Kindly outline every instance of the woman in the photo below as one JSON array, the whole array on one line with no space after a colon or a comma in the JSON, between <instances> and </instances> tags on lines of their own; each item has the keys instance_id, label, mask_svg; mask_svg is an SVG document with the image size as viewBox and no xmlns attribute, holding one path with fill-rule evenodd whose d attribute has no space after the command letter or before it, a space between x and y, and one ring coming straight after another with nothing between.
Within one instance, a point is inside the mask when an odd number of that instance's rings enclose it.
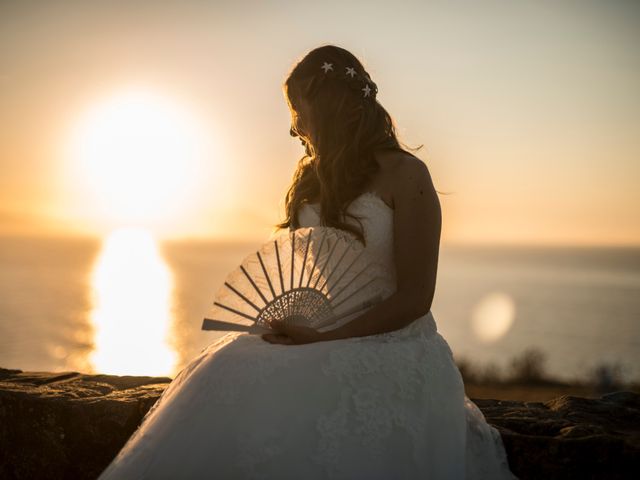
<instances>
[{"instance_id":1,"label":"woman","mask_svg":"<svg viewBox=\"0 0 640 480\"><path fill-rule=\"evenodd\" d=\"M345 49L327 44L311 51L293 68L283 87L292 115L291 134L300 138L306 150L286 197L286 220L276 226L281 229L326 225L351 232L386 272L383 300L358 317L333 330L322 332L306 327L271 323L274 333L255 335L231 333L209 346L175 378L100 479L118 478L413 479L513 479L499 434L464 393L464 386L448 345L438 332L430 309L435 290L442 212L427 166L400 147L391 117L376 99L377 87L360 62Z\"/></svg>"}]
</instances>

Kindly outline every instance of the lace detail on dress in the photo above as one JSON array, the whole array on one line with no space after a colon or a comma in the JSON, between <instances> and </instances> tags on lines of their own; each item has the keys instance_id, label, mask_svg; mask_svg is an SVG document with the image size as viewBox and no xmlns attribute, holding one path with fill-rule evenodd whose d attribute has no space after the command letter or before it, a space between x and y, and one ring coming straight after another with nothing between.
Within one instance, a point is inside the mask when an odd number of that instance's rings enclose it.
<instances>
[{"instance_id":1,"label":"lace detail on dress","mask_svg":"<svg viewBox=\"0 0 640 480\"><path fill-rule=\"evenodd\" d=\"M272 459L274 457L285 453L280 444L281 437L279 432L273 430L257 429L256 431L237 434L236 438L239 449L235 460L248 479L269 479L273 478L271 473L266 472L260 469L260 464Z\"/></svg>"},{"instance_id":2,"label":"lace detail on dress","mask_svg":"<svg viewBox=\"0 0 640 480\"><path fill-rule=\"evenodd\" d=\"M343 450L343 442L356 437L372 457L382 455L389 435L403 431L412 437L414 449L413 454L414 461L418 462L426 422L419 418L415 418L415 412L425 409L415 408L415 404L420 402L429 395L432 373L447 366L437 364L437 358L426 358L430 342L425 335L403 336L384 334L384 342L380 342L381 335L348 339L345 343L330 352L328 361L321 368L325 375L334 377L338 383L343 384L340 400L331 413L320 417L317 421L317 428L320 439L314 461L323 465L331 476L339 475L337 465L342 464L340 455ZM359 343L357 348L353 346L353 342ZM437 337L429 337L435 341Z\"/></svg>"},{"instance_id":3,"label":"lace detail on dress","mask_svg":"<svg viewBox=\"0 0 640 480\"><path fill-rule=\"evenodd\" d=\"M276 370L289 367L296 360L300 357L294 347L283 345L275 345L265 341L258 335L240 334L235 342L246 342L246 348L236 348L228 351L224 350L217 353L216 357L217 366L225 374L216 376L216 383L212 401L222 404L231 405L239 400L239 392L247 391L247 386L259 383L266 384Z\"/></svg>"},{"instance_id":4,"label":"lace detail on dress","mask_svg":"<svg viewBox=\"0 0 640 480\"><path fill-rule=\"evenodd\" d=\"M336 466L340 458L341 448L341 439L349 434L348 423L348 417L350 412L349 401L351 394L349 389L344 389L341 394L341 399L336 409L331 414L320 417L317 421L317 429L320 434L320 438L318 448L318 452L312 460L325 465L330 476L335 476L338 472Z\"/></svg>"}]
</instances>

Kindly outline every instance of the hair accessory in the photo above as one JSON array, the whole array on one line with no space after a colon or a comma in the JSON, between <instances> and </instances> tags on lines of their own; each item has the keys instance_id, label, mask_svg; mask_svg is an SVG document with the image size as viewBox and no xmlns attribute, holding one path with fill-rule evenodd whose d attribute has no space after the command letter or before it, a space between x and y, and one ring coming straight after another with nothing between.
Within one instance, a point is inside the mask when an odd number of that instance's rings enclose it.
<instances>
[{"instance_id":1,"label":"hair accessory","mask_svg":"<svg viewBox=\"0 0 640 480\"><path fill-rule=\"evenodd\" d=\"M354 67L345 67L345 73L339 76L334 73L331 76L338 76L340 78L345 78L351 89L362 91L364 98L374 98L378 90L376 84L367 76L359 75ZM333 64L325 61L320 68L324 71L325 75L330 71L334 72ZM357 78L358 82L353 82L351 81ZM360 88L363 83L364 87Z\"/></svg>"}]
</instances>

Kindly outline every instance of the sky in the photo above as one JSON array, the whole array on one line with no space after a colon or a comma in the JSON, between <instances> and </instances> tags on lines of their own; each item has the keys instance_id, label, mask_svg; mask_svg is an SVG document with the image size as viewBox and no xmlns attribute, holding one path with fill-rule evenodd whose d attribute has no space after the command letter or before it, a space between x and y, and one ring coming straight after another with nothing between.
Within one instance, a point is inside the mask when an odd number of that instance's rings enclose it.
<instances>
[{"instance_id":1,"label":"sky","mask_svg":"<svg viewBox=\"0 0 640 480\"><path fill-rule=\"evenodd\" d=\"M640 245L640 2L630 1L527 1L314 2L294 1L243 2L189 1L0 1L0 235L104 235L121 226L146 226L163 238L267 239L274 224L284 219L284 197L303 149L298 140L289 136L290 116L281 88L288 72L310 49L332 43L352 51L362 62L379 88L377 99L395 119L400 141L411 147L424 146L413 153L426 163L439 193L443 212L442 243L490 244ZM132 131L152 139L146 144L117 143Z\"/></svg>"}]
</instances>

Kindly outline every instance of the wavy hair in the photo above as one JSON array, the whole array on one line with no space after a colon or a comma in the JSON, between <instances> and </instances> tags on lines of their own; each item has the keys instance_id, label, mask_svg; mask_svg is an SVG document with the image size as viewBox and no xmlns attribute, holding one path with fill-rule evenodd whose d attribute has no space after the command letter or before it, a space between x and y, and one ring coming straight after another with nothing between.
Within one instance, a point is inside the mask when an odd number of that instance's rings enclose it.
<instances>
[{"instance_id":1,"label":"wavy hair","mask_svg":"<svg viewBox=\"0 0 640 480\"><path fill-rule=\"evenodd\" d=\"M302 132L293 125L290 130L291 136L299 136L305 147L305 154L298 162L285 198L286 220L275 225L277 230L287 228L294 230L300 227L296 213L305 202L309 203L318 199L321 207L321 224L351 232L366 246L360 217L350 214L346 210L350 203L363 193L379 169L373 153L378 150L395 150L407 153L412 149L399 142L393 118L376 99L377 86L358 59L347 50L333 45L323 45L308 52L291 70L283 85L283 91L293 117L300 117L311 130ZM342 220L345 215L357 219L361 229ZM365 91L367 84L371 93L365 97ZM326 66L325 62L333 65L332 71ZM307 108L301 108L303 103Z\"/></svg>"}]
</instances>

